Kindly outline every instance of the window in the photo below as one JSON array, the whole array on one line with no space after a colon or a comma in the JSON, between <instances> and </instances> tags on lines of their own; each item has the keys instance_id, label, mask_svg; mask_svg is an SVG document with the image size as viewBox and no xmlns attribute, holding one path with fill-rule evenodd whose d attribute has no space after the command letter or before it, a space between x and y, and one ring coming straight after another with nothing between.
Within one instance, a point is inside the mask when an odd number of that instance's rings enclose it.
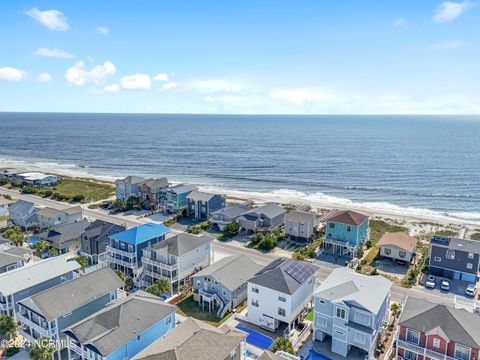
<instances>
[{"instance_id":1,"label":"window","mask_svg":"<svg viewBox=\"0 0 480 360\"><path fill-rule=\"evenodd\" d=\"M343 319L347 318L346 317L346 310L341 308L337 307L336 312L336 317Z\"/></svg>"},{"instance_id":2,"label":"window","mask_svg":"<svg viewBox=\"0 0 480 360\"><path fill-rule=\"evenodd\" d=\"M406 252L404 251L399 251L399 255L401 258L405 258L406 256Z\"/></svg>"},{"instance_id":3,"label":"window","mask_svg":"<svg viewBox=\"0 0 480 360\"><path fill-rule=\"evenodd\" d=\"M252 292L257 293L259 293L259 289L255 286L252 286Z\"/></svg>"},{"instance_id":4,"label":"window","mask_svg":"<svg viewBox=\"0 0 480 360\"><path fill-rule=\"evenodd\" d=\"M200 287L201 286L201 282L202 281L198 280L197 280L196 284L197 282L197 287Z\"/></svg>"},{"instance_id":5,"label":"window","mask_svg":"<svg viewBox=\"0 0 480 360\"><path fill-rule=\"evenodd\" d=\"M327 328L328 324L328 320L326 318L319 316L315 316L315 318L316 326L319 327Z\"/></svg>"},{"instance_id":6,"label":"window","mask_svg":"<svg viewBox=\"0 0 480 360\"><path fill-rule=\"evenodd\" d=\"M419 333L420 332L409 329L407 329L406 336L406 341L415 344L419 344Z\"/></svg>"},{"instance_id":7,"label":"window","mask_svg":"<svg viewBox=\"0 0 480 360\"><path fill-rule=\"evenodd\" d=\"M417 358L417 354L412 352L408 350L404 350L404 359L411 360L416 360Z\"/></svg>"},{"instance_id":8,"label":"window","mask_svg":"<svg viewBox=\"0 0 480 360\"><path fill-rule=\"evenodd\" d=\"M370 323L370 316L367 314L363 312L357 310L354 314L354 321L359 324L364 325L369 325Z\"/></svg>"},{"instance_id":9,"label":"window","mask_svg":"<svg viewBox=\"0 0 480 360\"><path fill-rule=\"evenodd\" d=\"M474 254L472 253L468 253L468 258L470 259L474 259Z\"/></svg>"},{"instance_id":10,"label":"window","mask_svg":"<svg viewBox=\"0 0 480 360\"><path fill-rule=\"evenodd\" d=\"M69 312L67 313L62 316L63 318L67 317L71 315L71 312Z\"/></svg>"},{"instance_id":11,"label":"window","mask_svg":"<svg viewBox=\"0 0 480 360\"><path fill-rule=\"evenodd\" d=\"M386 248L385 247L384 252L386 255L390 255L391 253L391 249L390 248Z\"/></svg>"},{"instance_id":12,"label":"window","mask_svg":"<svg viewBox=\"0 0 480 360\"><path fill-rule=\"evenodd\" d=\"M333 223L329 223L329 228L334 229L335 228L335 224Z\"/></svg>"},{"instance_id":13,"label":"window","mask_svg":"<svg viewBox=\"0 0 480 360\"><path fill-rule=\"evenodd\" d=\"M354 341L361 344L366 344L367 340L367 335L361 332L356 331L354 337Z\"/></svg>"},{"instance_id":14,"label":"window","mask_svg":"<svg viewBox=\"0 0 480 360\"><path fill-rule=\"evenodd\" d=\"M285 309L281 308L278 308L278 315L285 317L286 316L286 312Z\"/></svg>"},{"instance_id":15,"label":"window","mask_svg":"<svg viewBox=\"0 0 480 360\"><path fill-rule=\"evenodd\" d=\"M441 257L435 256L434 259L436 262L441 262Z\"/></svg>"},{"instance_id":16,"label":"window","mask_svg":"<svg viewBox=\"0 0 480 360\"><path fill-rule=\"evenodd\" d=\"M448 249L446 252L446 258L449 259L454 260L455 258L455 251L451 249Z\"/></svg>"},{"instance_id":17,"label":"window","mask_svg":"<svg viewBox=\"0 0 480 360\"><path fill-rule=\"evenodd\" d=\"M468 268L466 269L473 269L473 264L471 263L467 263L466 267Z\"/></svg>"},{"instance_id":18,"label":"window","mask_svg":"<svg viewBox=\"0 0 480 360\"><path fill-rule=\"evenodd\" d=\"M227 294L225 289L222 289L222 295L224 296L228 295Z\"/></svg>"},{"instance_id":19,"label":"window","mask_svg":"<svg viewBox=\"0 0 480 360\"><path fill-rule=\"evenodd\" d=\"M170 324L172 321L172 315L170 315L166 317L164 322L166 326L167 325Z\"/></svg>"},{"instance_id":20,"label":"window","mask_svg":"<svg viewBox=\"0 0 480 360\"><path fill-rule=\"evenodd\" d=\"M464 360L468 360L470 359L471 349L468 347L461 345L457 343L455 346L455 350L454 357L458 359Z\"/></svg>"},{"instance_id":21,"label":"window","mask_svg":"<svg viewBox=\"0 0 480 360\"><path fill-rule=\"evenodd\" d=\"M436 338L434 339L433 340L433 347L435 348L439 348L440 346L440 340Z\"/></svg>"},{"instance_id":22,"label":"window","mask_svg":"<svg viewBox=\"0 0 480 360\"><path fill-rule=\"evenodd\" d=\"M347 226L346 229L347 232L351 232L351 226Z\"/></svg>"},{"instance_id":23,"label":"window","mask_svg":"<svg viewBox=\"0 0 480 360\"><path fill-rule=\"evenodd\" d=\"M137 341L140 341L141 337L140 333L138 336L137 334Z\"/></svg>"},{"instance_id":24,"label":"window","mask_svg":"<svg viewBox=\"0 0 480 360\"><path fill-rule=\"evenodd\" d=\"M286 302L286 298L282 296L278 296L278 300L281 302Z\"/></svg>"},{"instance_id":25,"label":"window","mask_svg":"<svg viewBox=\"0 0 480 360\"><path fill-rule=\"evenodd\" d=\"M320 304L325 304L325 300L321 299L319 300Z\"/></svg>"},{"instance_id":26,"label":"window","mask_svg":"<svg viewBox=\"0 0 480 360\"><path fill-rule=\"evenodd\" d=\"M232 351L230 354L230 360L234 360L235 358L236 352L237 351L233 350Z\"/></svg>"},{"instance_id":27,"label":"window","mask_svg":"<svg viewBox=\"0 0 480 360\"><path fill-rule=\"evenodd\" d=\"M251 304L253 306L257 307L259 306L258 299L252 299Z\"/></svg>"}]
</instances>

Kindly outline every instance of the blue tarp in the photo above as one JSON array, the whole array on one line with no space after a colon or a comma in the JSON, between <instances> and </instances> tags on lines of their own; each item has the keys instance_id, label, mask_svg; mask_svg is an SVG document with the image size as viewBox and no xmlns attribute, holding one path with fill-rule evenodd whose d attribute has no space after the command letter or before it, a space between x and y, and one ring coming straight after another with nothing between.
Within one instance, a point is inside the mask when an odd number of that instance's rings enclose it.
<instances>
[{"instance_id":1,"label":"blue tarp","mask_svg":"<svg viewBox=\"0 0 480 360\"><path fill-rule=\"evenodd\" d=\"M236 328L249 334L246 339L247 343L248 343L259 348L265 349L269 349L272 345L273 343L273 339L260 333L248 328L238 325L237 324Z\"/></svg>"}]
</instances>

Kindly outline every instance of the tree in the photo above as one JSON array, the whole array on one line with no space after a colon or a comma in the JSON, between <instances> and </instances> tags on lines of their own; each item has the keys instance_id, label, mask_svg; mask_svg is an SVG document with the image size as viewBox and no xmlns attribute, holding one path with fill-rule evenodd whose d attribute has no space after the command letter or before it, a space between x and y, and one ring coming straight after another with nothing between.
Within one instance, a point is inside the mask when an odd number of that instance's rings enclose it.
<instances>
[{"instance_id":1,"label":"tree","mask_svg":"<svg viewBox=\"0 0 480 360\"><path fill-rule=\"evenodd\" d=\"M130 290L133 286L133 280L124 273L119 270L115 270L115 272L120 279L124 282L124 290Z\"/></svg>"},{"instance_id":2,"label":"tree","mask_svg":"<svg viewBox=\"0 0 480 360\"><path fill-rule=\"evenodd\" d=\"M294 351L293 346L291 342L288 338L277 338L274 343L271 349L272 352L274 353L278 351L283 351L291 354L294 355Z\"/></svg>"},{"instance_id":3,"label":"tree","mask_svg":"<svg viewBox=\"0 0 480 360\"><path fill-rule=\"evenodd\" d=\"M146 292L161 297L166 294L170 294L171 292L171 286L170 282L166 279L162 278L163 279L159 279L156 281L151 285L146 288Z\"/></svg>"},{"instance_id":4,"label":"tree","mask_svg":"<svg viewBox=\"0 0 480 360\"><path fill-rule=\"evenodd\" d=\"M392 303L390 309L395 317L398 317L400 315L402 308L401 304L397 303Z\"/></svg>"},{"instance_id":5,"label":"tree","mask_svg":"<svg viewBox=\"0 0 480 360\"><path fill-rule=\"evenodd\" d=\"M0 336L4 337L8 337L11 338L15 336L19 327L18 323L14 320L14 318L8 315L0 315Z\"/></svg>"},{"instance_id":6,"label":"tree","mask_svg":"<svg viewBox=\"0 0 480 360\"><path fill-rule=\"evenodd\" d=\"M231 237L235 235L239 232L240 228L240 226L238 223L234 222L233 222L226 225L225 224L224 231L225 235L226 235L229 237Z\"/></svg>"},{"instance_id":7,"label":"tree","mask_svg":"<svg viewBox=\"0 0 480 360\"><path fill-rule=\"evenodd\" d=\"M45 240L41 240L31 246L34 251L35 256L39 257L43 256L42 255L48 247L49 246L47 242Z\"/></svg>"},{"instance_id":8,"label":"tree","mask_svg":"<svg viewBox=\"0 0 480 360\"><path fill-rule=\"evenodd\" d=\"M30 359L35 360L48 360L52 359L53 355L56 350L55 346L53 345L51 340L45 337L39 337L34 343L32 347L29 350L29 355Z\"/></svg>"},{"instance_id":9,"label":"tree","mask_svg":"<svg viewBox=\"0 0 480 360\"><path fill-rule=\"evenodd\" d=\"M181 284L183 285L180 285L179 289L180 293L184 294L188 292L189 288L189 286L185 284Z\"/></svg>"},{"instance_id":10,"label":"tree","mask_svg":"<svg viewBox=\"0 0 480 360\"><path fill-rule=\"evenodd\" d=\"M9 240L16 246L22 246L25 240L25 238L22 234L20 227L19 227L15 225L10 225L7 229L7 230L3 232L2 236Z\"/></svg>"},{"instance_id":11,"label":"tree","mask_svg":"<svg viewBox=\"0 0 480 360\"><path fill-rule=\"evenodd\" d=\"M52 257L54 257L58 255L58 250L54 248L50 248L48 251L48 254Z\"/></svg>"},{"instance_id":12,"label":"tree","mask_svg":"<svg viewBox=\"0 0 480 360\"><path fill-rule=\"evenodd\" d=\"M113 204L114 204L116 208L120 211L121 211L125 210L126 206L126 202L125 201L120 199L116 199Z\"/></svg>"},{"instance_id":13,"label":"tree","mask_svg":"<svg viewBox=\"0 0 480 360\"><path fill-rule=\"evenodd\" d=\"M74 259L83 267L88 267L89 263L88 258L85 256L79 256Z\"/></svg>"}]
</instances>

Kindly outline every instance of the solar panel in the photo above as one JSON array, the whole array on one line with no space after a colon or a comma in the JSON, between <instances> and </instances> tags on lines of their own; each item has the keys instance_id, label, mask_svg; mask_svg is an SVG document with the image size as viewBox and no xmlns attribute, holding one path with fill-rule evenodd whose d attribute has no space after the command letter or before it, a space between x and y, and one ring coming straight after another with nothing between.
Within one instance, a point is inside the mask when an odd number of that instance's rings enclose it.
<instances>
[{"instance_id":1,"label":"solar panel","mask_svg":"<svg viewBox=\"0 0 480 360\"><path fill-rule=\"evenodd\" d=\"M293 262L285 271L285 272L298 282L301 284L305 282L315 271L315 269L311 266L307 264L303 264L299 262Z\"/></svg>"}]
</instances>

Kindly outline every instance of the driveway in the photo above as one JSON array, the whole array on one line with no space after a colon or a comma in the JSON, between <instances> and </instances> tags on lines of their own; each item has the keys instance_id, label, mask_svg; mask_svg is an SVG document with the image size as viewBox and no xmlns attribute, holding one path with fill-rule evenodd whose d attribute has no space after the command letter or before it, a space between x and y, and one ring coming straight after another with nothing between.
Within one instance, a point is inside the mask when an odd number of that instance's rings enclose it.
<instances>
[{"instance_id":1,"label":"driveway","mask_svg":"<svg viewBox=\"0 0 480 360\"><path fill-rule=\"evenodd\" d=\"M431 293L442 296L449 294L451 294L457 297L457 299L464 299L470 302L473 298L465 296L465 288L471 283L465 281L453 279L447 279L450 283L450 291L444 291L440 289L440 284L442 280L446 278L436 276L436 287L433 289L431 289L424 287L425 280L427 275L423 275L423 277L419 283L423 285L418 286L418 288L426 292Z\"/></svg>"},{"instance_id":2,"label":"driveway","mask_svg":"<svg viewBox=\"0 0 480 360\"><path fill-rule=\"evenodd\" d=\"M407 273L408 269L408 264L402 265L400 265L391 259L387 259L385 258L383 259L379 259L375 261L375 264L378 270L384 273L397 277L402 277Z\"/></svg>"}]
</instances>

